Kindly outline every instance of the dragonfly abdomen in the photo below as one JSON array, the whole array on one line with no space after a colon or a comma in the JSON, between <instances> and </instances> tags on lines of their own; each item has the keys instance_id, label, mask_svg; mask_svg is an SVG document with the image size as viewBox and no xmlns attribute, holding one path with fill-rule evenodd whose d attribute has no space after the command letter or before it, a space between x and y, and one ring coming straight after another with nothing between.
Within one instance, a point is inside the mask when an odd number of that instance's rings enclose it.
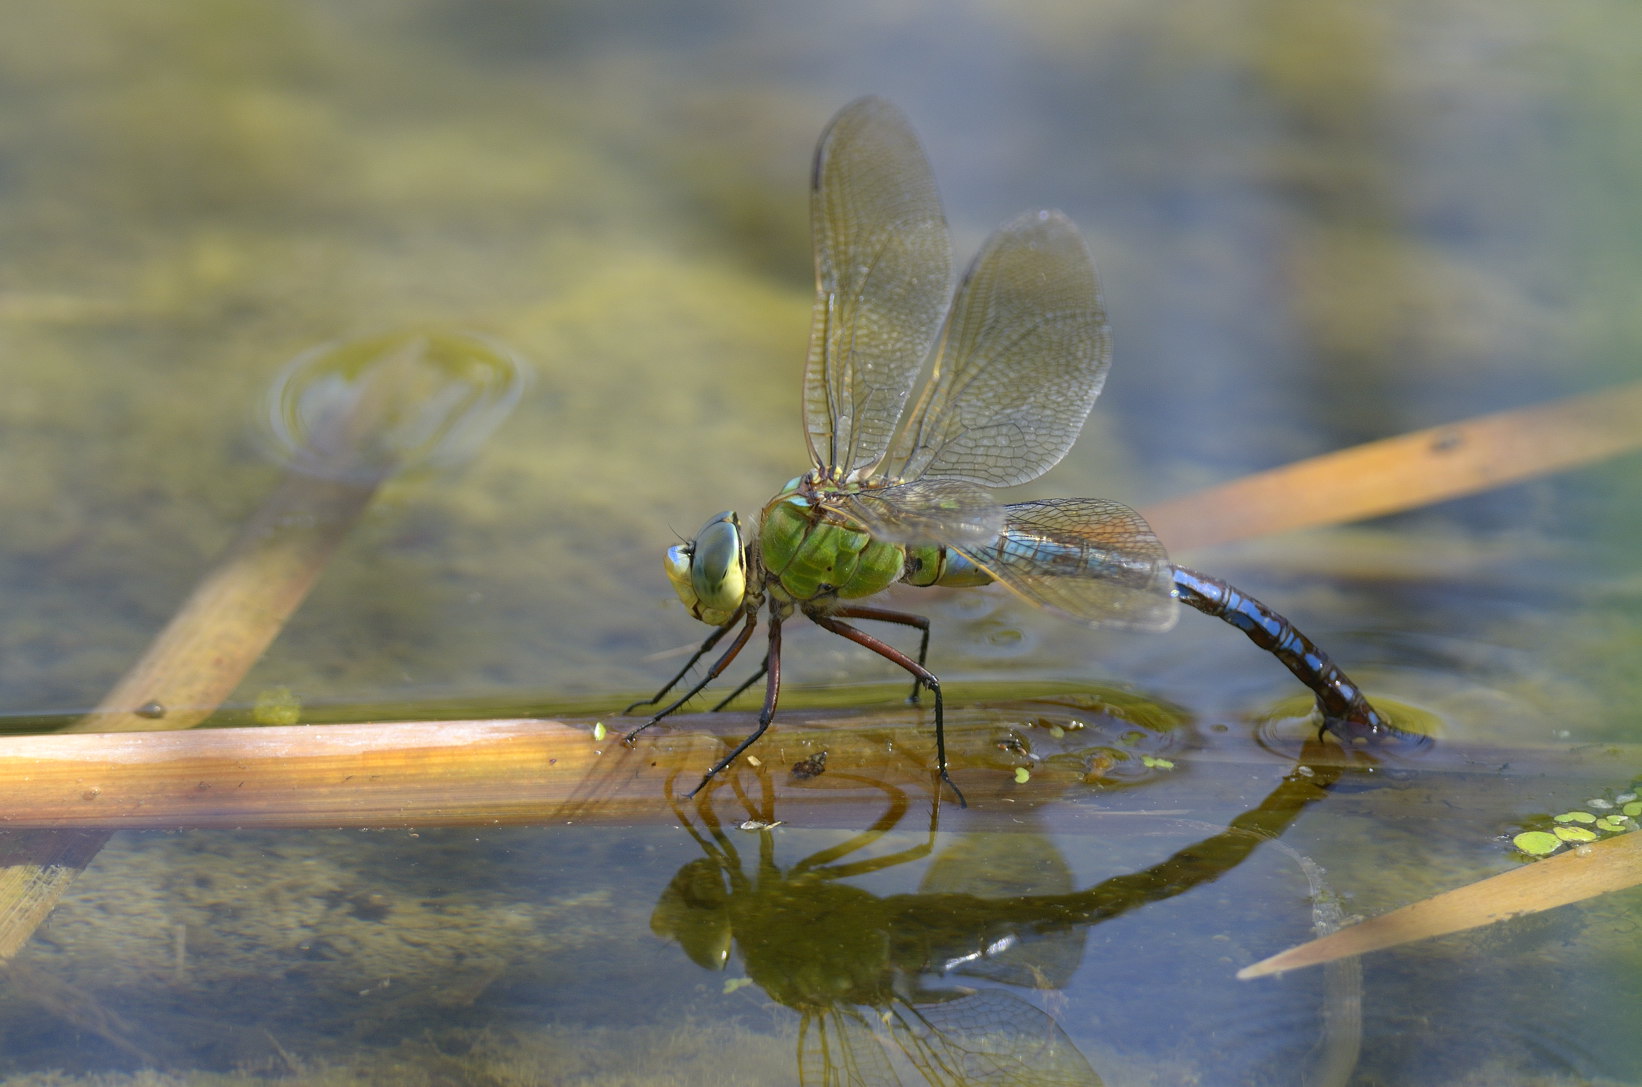
<instances>
[{"instance_id":1,"label":"dragonfly abdomen","mask_svg":"<svg viewBox=\"0 0 1642 1087\"><path fill-rule=\"evenodd\" d=\"M1258 600L1219 579L1176 565L1173 570L1174 592L1181 602L1233 625L1262 648L1273 654L1316 695L1328 727L1354 738L1375 738L1406 735L1388 724L1339 666L1321 649L1288 620Z\"/></svg>"},{"instance_id":2,"label":"dragonfly abdomen","mask_svg":"<svg viewBox=\"0 0 1642 1087\"><path fill-rule=\"evenodd\" d=\"M935 545L905 548L905 567L902 579L908 584L920 587L971 587L987 585L995 580L990 574L953 549Z\"/></svg>"}]
</instances>

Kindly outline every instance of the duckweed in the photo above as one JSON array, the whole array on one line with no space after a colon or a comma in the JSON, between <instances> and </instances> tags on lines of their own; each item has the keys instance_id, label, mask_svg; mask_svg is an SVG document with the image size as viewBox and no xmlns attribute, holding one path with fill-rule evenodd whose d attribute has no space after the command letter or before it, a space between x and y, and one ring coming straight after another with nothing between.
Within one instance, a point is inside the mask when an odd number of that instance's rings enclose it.
<instances>
[{"instance_id":1,"label":"duckweed","mask_svg":"<svg viewBox=\"0 0 1642 1087\"><path fill-rule=\"evenodd\" d=\"M1561 848L1564 843L1557 835L1543 831L1527 831L1517 834L1512 840L1513 845L1520 851L1531 856L1544 856L1555 852Z\"/></svg>"},{"instance_id":2,"label":"duckweed","mask_svg":"<svg viewBox=\"0 0 1642 1087\"><path fill-rule=\"evenodd\" d=\"M1511 838L1512 845L1521 853L1531 858L1548 856L1570 845L1598 841L1616 834L1633 832L1642 818L1642 799L1638 782L1632 781L1624 791L1586 799L1584 809L1574 809L1555 814L1540 814L1524 820L1520 831Z\"/></svg>"}]
</instances>

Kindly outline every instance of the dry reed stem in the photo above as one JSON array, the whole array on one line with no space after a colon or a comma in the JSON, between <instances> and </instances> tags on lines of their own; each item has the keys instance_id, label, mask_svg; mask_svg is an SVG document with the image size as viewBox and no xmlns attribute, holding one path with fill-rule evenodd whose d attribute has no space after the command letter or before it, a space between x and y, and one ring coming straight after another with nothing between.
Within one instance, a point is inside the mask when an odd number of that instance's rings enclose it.
<instances>
[{"instance_id":1,"label":"dry reed stem","mask_svg":"<svg viewBox=\"0 0 1642 1087\"><path fill-rule=\"evenodd\" d=\"M217 710L264 652L305 597L334 552L374 494L375 486L333 481L289 473L134 666L92 711L62 732L97 732L177 730L192 728Z\"/></svg>"},{"instance_id":2,"label":"dry reed stem","mask_svg":"<svg viewBox=\"0 0 1642 1087\"><path fill-rule=\"evenodd\" d=\"M1586 845L1409 905L1292 948L1240 970L1237 975L1242 980L1318 964L1543 911L1642 883L1642 833L1634 832Z\"/></svg>"},{"instance_id":3,"label":"dry reed stem","mask_svg":"<svg viewBox=\"0 0 1642 1087\"><path fill-rule=\"evenodd\" d=\"M1365 444L1254 475L1148 507L1142 512L1160 539L1172 550L1185 550L1302 528L1343 523L1425 506L1642 448L1642 382L1533 407L1488 415Z\"/></svg>"},{"instance_id":4,"label":"dry reed stem","mask_svg":"<svg viewBox=\"0 0 1642 1087\"><path fill-rule=\"evenodd\" d=\"M427 827L443 825L550 825L567 822L672 823L675 817L663 798L668 781L682 795L746 728L745 714L695 714L683 728L656 727L630 749L613 730L596 740L591 723L527 719L425 721L199 730L183 733L61 734L0 738L0 826L68 829L236 827ZM933 739L928 711L908 707L876 713L841 711L793 712L720 782L721 792L768 796L784 818L824 808L880 807L885 786L927 796L934 792ZM1097 719L1094 711L1042 700L948 707L949 757L973 806L962 817L965 827L989 821L988 806L1007 822L1024 809L1090 788L1076 764L1036 766L1027 782L1018 782L996 747L999 731L1026 720ZM1401 817L1445 819L1452 805L1495 794L1516 780L1498 770L1501 764L1534 766L1534 775L1595 784L1611 777L1614 762L1642 757L1633 747L1586 752L1448 744L1410 763L1423 775L1440 775L1441 786L1398 797ZM1215 774L1269 776L1274 768L1270 753L1229 742L1173 753L1200 768L1222 764ZM1313 767L1354 766L1356 756L1326 744L1304 756ZM1070 832L1109 816L1103 809L1070 809L1056 815ZM811 778L794 778L791 768L825 750L833 769ZM1340 810L1354 810L1352 796L1333 798Z\"/></svg>"},{"instance_id":5,"label":"dry reed stem","mask_svg":"<svg viewBox=\"0 0 1642 1087\"><path fill-rule=\"evenodd\" d=\"M22 783L0 813L0 826L85 827L271 826L302 827L444 825L563 821L594 807L599 818L636 818L637 809L666 810L659 800L665 775L654 752L640 754L613 736L595 743L588 728L536 720L481 720L197 730L191 733L52 734L0 741L0 777ZM692 757L703 765L719 744L706 733L669 738L673 764Z\"/></svg>"},{"instance_id":6,"label":"dry reed stem","mask_svg":"<svg viewBox=\"0 0 1642 1087\"><path fill-rule=\"evenodd\" d=\"M0 778L18 786L0 792L0 827L70 831L215 827L424 827L458 825L547 825L595 822L635 825L676 820L665 799L669 783L679 796L698 785L705 770L746 731L745 714L693 715L687 728L656 727L632 748L612 729L596 740L592 724L530 719L426 721L198 730L185 733L54 734L0 739ZM729 796L739 787L788 809L881 807L884 787L926 795L935 791L934 741L927 710L904 708L880 714L834 711L812 716L794 712L718 785ZM1006 796L1019 805L1054 799L1076 782L1071 774L1039 774L1028 789L995 765L1000 721L1019 721L1023 704L954 707L948 714L949 754L956 770L985 769L965 785L979 802ZM843 771L794 778L790 768L822 751ZM1035 712L1054 713L1056 705L1045 701Z\"/></svg>"}]
</instances>

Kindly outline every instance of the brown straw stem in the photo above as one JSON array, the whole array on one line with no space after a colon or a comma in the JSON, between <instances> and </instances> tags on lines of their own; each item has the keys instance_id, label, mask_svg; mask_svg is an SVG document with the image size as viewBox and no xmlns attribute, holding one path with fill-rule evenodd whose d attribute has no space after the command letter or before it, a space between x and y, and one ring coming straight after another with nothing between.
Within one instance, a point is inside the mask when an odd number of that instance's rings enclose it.
<instances>
[{"instance_id":1,"label":"brown straw stem","mask_svg":"<svg viewBox=\"0 0 1642 1087\"><path fill-rule=\"evenodd\" d=\"M184 733L57 734L0 738L0 826L49 828L340 827L429 827L445 825L548 825L589 822L641 825L676 821L665 800L668 784L678 796L695 787L706 768L748 729L746 713L693 714L682 727L659 726L630 748L613 728L601 735L591 722L524 719L421 721L196 730ZM863 795L876 811L887 788L934 794L934 745L927 712L899 706L874 712L851 710L794 711L718 784L722 792L770 793L786 816L832 806L856 817ZM1026 718L1046 722L1093 719L1093 709L1049 700L954 705L947 718L949 756L973 802L964 825L1015 819L1025 807L1088 791L1094 779L1076 760L1037 763L1026 781L1018 781L996 744L1000 731ZM1517 780L1497 770L1502 765L1533 765L1535 774L1595 786L1611 777L1614 763L1642 758L1636 745L1604 745L1599 751L1450 744L1423 760L1420 772L1443 775L1446 785L1428 797L1399 799L1399 814L1411 819L1443 819L1456 804L1481 802ZM1224 764L1262 775L1272 768L1269 753L1232 744L1188 753L1194 765ZM1330 746L1307 755L1308 766L1355 765L1355 753ZM833 770L797 776L792 769L823 750ZM1110 813L1097 809L1061 813L1069 830ZM1371 812L1378 799L1334 798L1341 810Z\"/></svg>"},{"instance_id":2,"label":"brown straw stem","mask_svg":"<svg viewBox=\"0 0 1642 1087\"><path fill-rule=\"evenodd\" d=\"M1343 523L1425 506L1642 448L1642 386L1641 382L1547 404L1479 417L1369 443L1253 475L1148 507L1142 512L1160 539L1171 549L1186 550L1303 528Z\"/></svg>"},{"instance_id":3,"label":"brown straw stem","mask_svg":"<svg viewBox=\"0 0 1642 1087\"><path fill-rule=\"evenodd\" d=\"M1632 832L1576 848L1551 858L1513 868L1484 880L1424 899L1285 951L1239 970L1237 977L1248 979L1328 962L1522 916L1642 884L1642 833Z\"/></svg>"}]
</instances>

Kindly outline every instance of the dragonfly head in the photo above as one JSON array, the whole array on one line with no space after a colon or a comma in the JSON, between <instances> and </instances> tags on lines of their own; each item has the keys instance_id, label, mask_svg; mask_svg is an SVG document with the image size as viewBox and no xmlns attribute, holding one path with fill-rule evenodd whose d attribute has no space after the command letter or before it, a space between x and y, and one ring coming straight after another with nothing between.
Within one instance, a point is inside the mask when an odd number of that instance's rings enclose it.
<instances>
[{"instance_id":1,"label":"dragonfly head","mask_svg":"<svg viewBox=\"0 0 1642 1087\"><path fill-rule=\"evenodd\" d=\"M684 605L699 620L717 626L729 621L742 607L746 596L746 559L738 516L732 511L725 511L708 521L692 541L668 549L664 562L667 575Z\"/></svg>"}]
</instances>

